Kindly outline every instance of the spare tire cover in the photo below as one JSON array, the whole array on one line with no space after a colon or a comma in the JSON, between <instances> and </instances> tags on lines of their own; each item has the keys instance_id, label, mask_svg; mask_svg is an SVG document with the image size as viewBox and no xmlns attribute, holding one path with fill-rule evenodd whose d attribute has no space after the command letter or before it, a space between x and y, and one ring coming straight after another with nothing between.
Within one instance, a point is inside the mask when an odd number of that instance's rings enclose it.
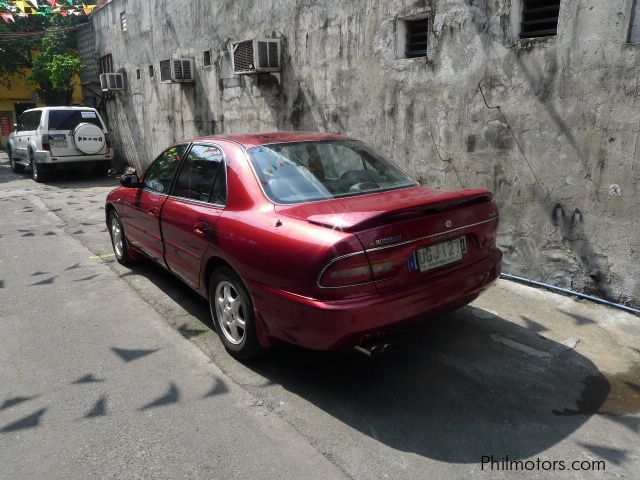
<instances>
[{"instance_id":1,"label":"spare tire cover","mask_svg":"<svg viewBox=\"0 0 640 480\"><path fill-rule=\"evenodd\" d=\"M81 152L88 155L92 155L101 151L105 145L105 135L101 128L91 123L80 123L74 130L72 134L72 138L76 148Z\"/></svg>"}]
</instances>

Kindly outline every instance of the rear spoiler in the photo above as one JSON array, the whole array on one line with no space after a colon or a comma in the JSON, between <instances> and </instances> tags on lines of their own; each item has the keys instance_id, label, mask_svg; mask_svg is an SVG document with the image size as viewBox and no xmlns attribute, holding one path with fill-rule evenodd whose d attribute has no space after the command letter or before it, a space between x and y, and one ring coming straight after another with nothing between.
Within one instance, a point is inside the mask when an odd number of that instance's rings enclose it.
<instances>
[{"instance_id":1,"label":"rear spoiler","mask_svg":"<svg viewBox=\"0 0 640 480\"><path fill-rule=\"evenodd\" d=\"M394 222L437 213L455 209L463 206L466 207L491 201L493 197L492 193L486 190L476 189L466 189L449 192L438 192L430 199L422 198L415 202L408 202L395 208L381 211L373 211L334 213L311 215L306 219L310 223L338 230L349 232L371 227L381 222Z\"/></svg>"}]
</instances>

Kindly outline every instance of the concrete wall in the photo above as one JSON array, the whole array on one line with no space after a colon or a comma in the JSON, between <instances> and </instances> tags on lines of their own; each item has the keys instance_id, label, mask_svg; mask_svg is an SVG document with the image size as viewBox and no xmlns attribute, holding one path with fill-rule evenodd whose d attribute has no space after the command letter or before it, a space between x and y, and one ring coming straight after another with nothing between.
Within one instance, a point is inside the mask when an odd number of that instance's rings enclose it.
<instances>
[{"instance_id":1,"label":"concrete wall","mask_svg":"<svg viewBox=\"0 0 640 480\"><path fill-rule=\"evenodd\" d=\"M562 0L557 36L541 41L518 41L521 0L359 0L355 1L237 0L114 0L93 16L97 56L112 53L116 70L123 69L128 76L128 91L107 102L110 121L117 134L123 158L142 167L165 146L184 137L215 133L300 129L341 132L366 141L388 155L427 186L446 188L477 186L491 188L501 206L502 222L499 244L506 254L504 271L636 305L640 302L640 205L638 201L640 173L638 88L640 45L627 44L633 0ZM228 42L259 36L282 38L284 67L281 86L269 76L234 76L231 71ZM427 58L397 59L397 18L424 13L432 19ZM196 58L196 84L160 84L158 60L181 56ZM203 67L202 54L212 48L213 66ZM120 12L127 11L128 32L120 32ZM149 78L148 65L154 64L155 78Z\"/></svg>"},{"instance_id":2,"label":"concrete wall","mask_svg":"<svg viewBox=\"0 0 640 480\"><path fill-rule=\"evenodd\" d=\"M95 51L95 33L93 29L93 24L89 25L78 30L76 33L77 44L79 53L85 63L85 67L81 73L80 78L83 88L85 96L85 104L94 107L99 106L100 91L100 87L98 83L99 68L98 63L98 58Z\"/></svg>"}]
</instances>

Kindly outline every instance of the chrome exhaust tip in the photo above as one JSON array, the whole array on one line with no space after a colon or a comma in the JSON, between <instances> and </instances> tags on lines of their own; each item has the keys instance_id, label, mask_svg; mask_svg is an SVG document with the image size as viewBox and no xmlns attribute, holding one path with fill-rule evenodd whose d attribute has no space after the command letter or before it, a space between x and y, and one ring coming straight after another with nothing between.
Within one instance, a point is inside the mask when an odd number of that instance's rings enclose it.
<instances>
[{"instance_id":1,"label":"chrome exhaust tip","mask_svg":"<svg viewBox=\"0 0 640 480\"><path fill-rule=\"evenodd\" d=\"M379 345L357 345L353 347L354 350L367 356L371 358L376 358L382 355L383 348Z\"/></svg>"}]
</instances>

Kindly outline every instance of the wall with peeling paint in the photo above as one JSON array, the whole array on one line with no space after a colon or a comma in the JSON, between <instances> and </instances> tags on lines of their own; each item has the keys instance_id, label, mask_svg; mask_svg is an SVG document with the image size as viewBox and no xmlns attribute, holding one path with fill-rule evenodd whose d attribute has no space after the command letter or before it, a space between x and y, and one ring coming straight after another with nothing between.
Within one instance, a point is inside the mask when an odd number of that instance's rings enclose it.
<instances>
[{"instance_id":1,"label":"wall with peeling paint","mask_svg":"<svg viewBox=\"0 0 640 480\"><path fill-rule=\"evenodd\" d=\"M216 133L299 129L343 132L376 146L426 185L441 188L480 186L492 189L501 207L502 223L499 243L505 254L505 271L639 306L640 291L640 162L638 158L640 45L626 44L633 0L562 0L557 37L535 41L518 41L521 0L359 0L355 1L231 0L176 2L172 0L114 0L92 17L96 55L112 54L115 67L128 75L127 92L104 102L124 160L142 167L165 146L184 137ZM259 36L283 39L283 70L280 84L271 76L235 76L231 73L229 42ZM432 19L427 58L397 59L396 19L425 12ZM161 84L158 61L182 56L196 59L195 84ZM213 66L203 67L203 50L212 49ZM126 10L129 32L120 32L119 17ZM155 78L148 77L150 64L154 64Z\"/></svg>"}]
</instances>

